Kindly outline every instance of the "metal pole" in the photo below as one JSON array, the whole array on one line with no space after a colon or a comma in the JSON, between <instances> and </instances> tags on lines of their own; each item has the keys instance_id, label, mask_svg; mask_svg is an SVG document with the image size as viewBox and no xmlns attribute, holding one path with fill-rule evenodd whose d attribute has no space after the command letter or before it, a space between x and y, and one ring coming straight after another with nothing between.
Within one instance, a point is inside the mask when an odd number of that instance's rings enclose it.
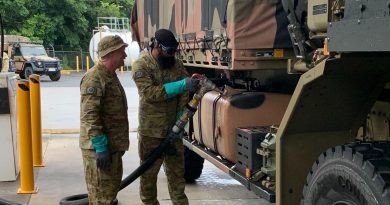
<instances>
[{"instance_id":1,"label":"metal pole","mask_svg":"<svg viewBox=\"0 0 390 205\"><path fill-rule=\"evenodd\" d=\"M79 71L79 56L76 56L76 69L78 73Z\"/></svg>"},{"instance_id":2,"label":"metal pole","mask_svg":"<svg viewBox=\"0 0 390 205\"><path fill-rule=\"evenodd\" d=\"M50 45L52 49L52 52L54 58L55 56L55 52L54 47L51 43Z\"/></svg>"},{"instance_id":3,"label":"metal pole","mask_svg":"<svg viewBox=\"0 0 390 205\"><path fill-rule=\"evenodd\" d=\"M87 72L89 69L89 56L87 54L86 59Z\"/></svg>"},{"instance_id":4,"label":"metal pole","mask_svg":"<svg viewBox=\"0 0 390 205\"><path fill-rule=\"evenodd\" d=\"M34 185L33 162L32 150L31 127L30 101L29 91L30 92L29 86L29 82L26 80L21 80L17 82L17 114L18 124L19 140L20 150L19 148L20 156L20 187L17 192L19 194L28 194L37 193L38 189Z\"/></svg>"},{"instance_id":5,"label":"metal pole","mask_svg":"<svg viewBox=\"0 0 390 205\"><path fill-rule=\"evenodd\" d=\"M43 161L42 152L42 131L41 110L41 106L40 83L40 76L35 74L33 74L29 76L30 93L31 111L31 121L32 141L33 159L33 163L34 167L43 167L46 165Z\"/></svg>"},{"instance_id":6,"label":"metal pole","mask_svg":"<svg viewBox=\"0 0 390 205\"><path fill-rule=\"evenodd\" d=\"M81 70L84 70L84 64L83 55L83 51L81 47L80 50L80 54L81 66Z\"/></svg>"},{"instance_id":7,"label":"metal pole","mask_svg":"<svg viewBox=\"0 0 390 205\"><path fill-rule=\"evenodd\" d=\"M1 43L0 48L0 72L2 72L3 66L3 57L4 41L4 33L3 20L1 14L0 15L0 36L1 34L0 39Z\"/></svg>"}]
</instances>

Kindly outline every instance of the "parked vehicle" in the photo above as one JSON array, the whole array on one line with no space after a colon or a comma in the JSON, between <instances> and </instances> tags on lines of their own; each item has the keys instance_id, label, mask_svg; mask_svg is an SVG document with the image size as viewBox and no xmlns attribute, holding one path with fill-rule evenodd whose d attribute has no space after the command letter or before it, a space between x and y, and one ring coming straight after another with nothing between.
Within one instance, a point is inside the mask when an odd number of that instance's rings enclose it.
<instances>
[{"instance_id":1,"label":"parked vehicle","mask_svg":"<svg viewBox=\"0 0 390 205\"><path fill-rule=\"evenodd\" d=\"M44 75L48 75L52 81L58 81L61 77L61 72L62 68L60 62L58 58L49 57L46 52L45 48L40 44L31 42L29 38L24 37L20 36L9 36L5 35L5 50L9 57L9 71L17 73L23 79L28 79L29 75L33 74Z\"/></svg>"}]
</instances>

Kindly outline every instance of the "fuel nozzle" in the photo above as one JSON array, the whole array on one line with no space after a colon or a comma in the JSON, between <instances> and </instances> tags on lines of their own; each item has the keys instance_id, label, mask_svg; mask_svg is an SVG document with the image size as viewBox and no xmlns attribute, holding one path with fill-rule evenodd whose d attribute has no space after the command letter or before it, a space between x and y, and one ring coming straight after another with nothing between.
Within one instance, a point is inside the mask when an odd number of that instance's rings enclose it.
<instances>
[{"instance_id":1,"label":"fuel nozzle","mask_svg":"<svg viewBox=\"0 0 390 205\"><path fill-rule=\"evenodd\" d=\"M199 88L197 92L199 94L203 97L204 94L209 91L213 90L218 92L222 94L223 94L223 91L218 88L215 84L204 75L196 73L192 75L191 78L194 78L199 80Z\"/></svg>"},{"instance_id":2,"label":"fuel nozzle","mask_svg":"<svg viewBox=\"0 0 390 205\"><path fill-rule=\"evenodd\" d=\"M223 94L223 91L218 88L212 81L205 77L201 78L199 83L200 87L200 90L204 90L204 92L210 91L213 90L218 92L222 94Z\"/></svg>"}]
</instances>

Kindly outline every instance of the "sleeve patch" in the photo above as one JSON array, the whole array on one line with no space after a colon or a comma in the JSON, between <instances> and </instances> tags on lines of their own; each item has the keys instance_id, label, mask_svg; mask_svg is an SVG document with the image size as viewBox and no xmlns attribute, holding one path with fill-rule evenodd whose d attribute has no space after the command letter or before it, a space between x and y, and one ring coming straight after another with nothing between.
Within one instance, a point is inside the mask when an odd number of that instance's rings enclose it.
<instances>
[{"instance_id":1,"label":"sleeve patch","mask_svg":"<svg viewBox=\"0 0 390 205\"><path fill-rule=\"evenodd\" d=\"M139 70L140 71L136 71L134 76L136 80L137 79L142 78L145 76L144 72Z\"/></svg>"},{"instance_id":2,"label":"sleeve patch","mask_svg":"<svg viewBox=\"0 0 390 205\"><path fill-rule=\"evenodd\" d=\"M98 90L94 87L88 87L86 90L86 94L95 95L97 91Z\"/></svg>"}]
</instances>

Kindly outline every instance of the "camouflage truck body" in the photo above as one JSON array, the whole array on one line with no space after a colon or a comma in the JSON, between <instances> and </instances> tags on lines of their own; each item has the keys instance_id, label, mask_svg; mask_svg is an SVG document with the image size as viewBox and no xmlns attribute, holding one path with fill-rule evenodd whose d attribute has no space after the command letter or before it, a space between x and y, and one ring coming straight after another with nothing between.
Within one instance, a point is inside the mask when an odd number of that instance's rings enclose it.
<instances>
[{"instance_id":1,"label":"camouflage truck body","mask_svg":"<svg viewBox=\"0 0 390 205\"><path fill-rule=\"evenodd\" d=\"M291 42L287 29L288 22L280 1L239 1L235 0L231 1L223 0L169 0L165 1L137 1L137 15L133 17L133 21L137 20L137 28L139 35L139 41L143 47L147 47L150 42L150 39L158 28L168 28L175 34L180 42L180 51L178 55L187 66L201 67L233 70L266 69L285 68L289 58L293 57ZM259 13L263 15L256 15Z\"/></svg>"},{"instance_id":2,"label":"camouflage truck body","mask_svg":"<svg viewBox=\"0 0 390 205\"><path fill-rule=\"evenodd\" d=\"M286 0L169 0L160 1L146 0L136 2L132 15L132 28L141 48L148 48L155 31L160 28L171 29L180 43L177 57L182 60L190 73L203 73L226 91L224 96L211 92L204 96L188 132L189 136L183 140L186 147L214 164L260 196L281 205L300 204L390 204L389 174L390 170L390 119L389 87L390 75L390 46L387 35L390 31L390 8L387 1L323 0L300 1ZM186 174L190 180L200 175L202 169L194 165L203 162L191 156Z\"/></svg>"},{"instance_id":3,"label":"camouflage truck body","mask_svg":"<svg viewBox=\"0 0 390 205\"><path fill-rule=\"evenodd\" d=\"M29 38L21 36L11 35L5 35L5 43L4 50L9 57L9 71L17 73L22 78L28 78L30 74L48 75L52 81L56 81L60 79L61 75L61 71L62 67L58 58L49 57L46 52L45 48L40 44L31 42Z\"/></svg>"}]
</instances>

